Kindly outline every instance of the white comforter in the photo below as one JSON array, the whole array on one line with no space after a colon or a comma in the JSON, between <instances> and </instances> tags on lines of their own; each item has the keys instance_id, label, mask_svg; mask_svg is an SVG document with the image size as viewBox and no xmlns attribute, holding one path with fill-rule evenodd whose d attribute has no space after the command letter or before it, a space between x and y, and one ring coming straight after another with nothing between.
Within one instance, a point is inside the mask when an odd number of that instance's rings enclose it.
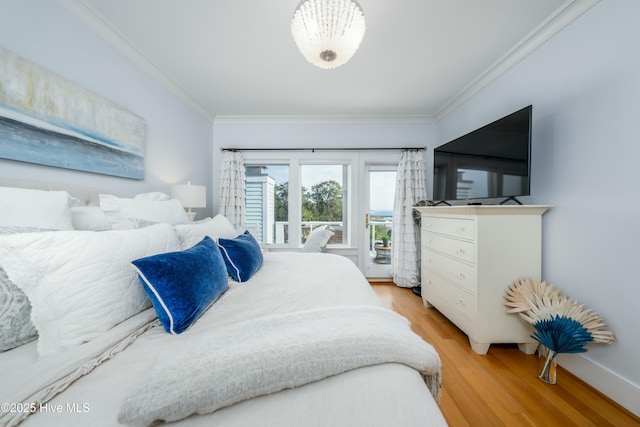
<instances>
[{"instance_id":1,"label":"white comforter","mask_svg":"<svg viewBox=\"0 0 640 427\"><path fill-rule=\"evenodd\" d=\"M206 415L190 417L180 422L181 426L223 425L228 426L320 426L333 425L356 426L383 426L394 425L411 426L446 425L434 399L417 371L404 365L392 363L357 369L303 386L243 401ZM357 305L381 306L380 302L366 281L349 260L335 255L290 253L268 253L261 271L246 284L232 283L229 289L181 339L197 335L199 330L213 327L220 328L245 320L326 307ZM146 332L125 350L78 380L66 390L45 404L38 406L36 412L28 417L20 426L118 426L117 415L129 390L146 377L161 350L173 337L156 327ZM14 371L29 372L34 362L35 346L24 346L21 359L25 362L7 359L10 352L0 355L0 364L9 363ZM13 395L4 388L17 386L2 381L3 398ZM33 354L25 357L30 350Z\"/></svg>"}]
</instances>

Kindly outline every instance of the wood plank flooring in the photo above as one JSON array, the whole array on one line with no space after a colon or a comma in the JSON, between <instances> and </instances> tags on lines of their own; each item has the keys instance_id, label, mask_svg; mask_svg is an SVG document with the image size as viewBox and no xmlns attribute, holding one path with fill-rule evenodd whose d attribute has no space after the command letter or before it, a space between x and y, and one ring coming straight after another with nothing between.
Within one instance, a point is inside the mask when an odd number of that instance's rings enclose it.
<instances>
[{"instance_id":1,"label":"wood plank flooring","mask_svg":"<svg viewBox=\"0 0 640 427\"><path fill-rule=\"evenodd\" d=\"M440 407L450 427L517 426L617 426L640 426L640 419L627 411L570 373L558 366L557 385L546 384L537 378L539 360L536 355L526 355L518 350L516 345L492 345L487 355L478 355L471 350L467 336L435 309L428 309L423 306L422 301L409 290L397 287L389 282L385 283L376 282L371 285L386 306L400 313L409 319L415 332L433 345L441 356L443 384Z\"/></svg>"}]
</instances>

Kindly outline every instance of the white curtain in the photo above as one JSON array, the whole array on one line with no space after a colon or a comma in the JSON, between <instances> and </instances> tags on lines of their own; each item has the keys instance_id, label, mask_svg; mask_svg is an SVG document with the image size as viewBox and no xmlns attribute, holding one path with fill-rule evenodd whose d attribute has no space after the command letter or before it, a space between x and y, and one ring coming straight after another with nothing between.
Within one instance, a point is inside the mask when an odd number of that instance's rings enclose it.
<instances>
[{"instance_id":1,"label":"white curtain","mask_svg":"<svg viewBox=\"0 0 640 427\"><path fill-rule=\"evenodd\" d=\"M397 174L393 216L392 246L393 262L393 281L397 286L412 288L420 285L420 231L413 219L413 205L419 201L426 199L425 175L424 171L423 150L406 150L402 152Z\"/></svg>"},{"instance_id":2,"label":"white curtain","mask_svg":"<svg viewBox=\"0 0 640 427\"><path fill-rule=\"evenodd\" d=\"M241 152L225 151L223 159L220 179L219 196L219 213L223 215L237 228L245 224L245 168Z\"/></svg>"}]
</instances>

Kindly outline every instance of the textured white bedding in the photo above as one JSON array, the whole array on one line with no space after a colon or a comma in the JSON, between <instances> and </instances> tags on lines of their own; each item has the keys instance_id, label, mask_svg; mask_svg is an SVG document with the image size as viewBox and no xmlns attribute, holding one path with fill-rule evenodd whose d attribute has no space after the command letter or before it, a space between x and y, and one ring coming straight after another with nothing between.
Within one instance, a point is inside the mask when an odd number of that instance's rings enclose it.
<instances>
[{"instance_id":1,"label":"textured white bedding","mask_svg":"<svg viewBox=\"0 0 640 427\"><path fill-rule=\"evenodd\" d=\"M126 348L141 334L158 324L157 317L152 309L147 309L113 328L97 338L81 346L63 353L58 353L42 357L38 356L37 345L35 341L6 352L0 353L0 402L11 406L3 407L0 413L0 426L16 425L30 413L38 411L43 404L69 386L76 380Z\"/></svg>"},{"instance_id":2,"label":"textured white bedding","mask_svg":"<svg viewBox=\"0 0 640 427\"><path fill-rule=\"evenodd\" d=\"M316 309L243 321L223 328L213 328L163 347L144 381L136 385L127 395L117 419L124 424L147 426L157 420L176 421L193 414L207 414L241 401L301 386L363 367L391 363L401 363L418 370L432 393L439 398L440 384L440 360L433 348L410 329L409 323L405 318L386 308L358 305Z\"/></svg>"},{"instance_id":3,"label":"textured white bedding","mask_svg":"<svg viewBox=\"0 0 640 427\"><path fill-rule=\"evenodd\" d=\"M191 329L178 336L168 335L160 326L147 331L125 350L74 383L66 391L39 407L20 426L117 426L117 415L127 391L143 378L155 361L158 351L170 340L182 339L186 341L201 328L222 327L226 324L271 315L325 307L356 305L382 306L380 301L359 271L348 259L334 255L301 253L267 253L261 270L248 283L230 283L230 288ZM418 372L404 365L386 364L357 369L300 387L241 402L208 415L190 417L176 424L182 426L442 426L446 424L434 400ZM1 381L2 395L11 401L13 393L4 388L17 385Z\"/></svg>"}]
</instances>

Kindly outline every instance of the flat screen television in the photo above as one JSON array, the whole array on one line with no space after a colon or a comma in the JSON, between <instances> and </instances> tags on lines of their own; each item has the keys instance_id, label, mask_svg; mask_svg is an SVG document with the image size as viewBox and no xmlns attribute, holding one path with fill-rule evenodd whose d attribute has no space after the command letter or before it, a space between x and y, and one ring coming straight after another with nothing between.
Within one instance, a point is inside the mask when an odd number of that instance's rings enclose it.
<instances>
[{"instance_id":1,"label":"flat screen television","mask_svg":"<svg viewBox=\"0 0 640 427\"><path fill-rule=\"evenodd\" d=\"M516 197L530 195L530 166L532 105L530 105L480 128L434 149L434 189L433 200L441 201L473 200L491 198L502 198L504 203L510 199L519 203Z\"/></svg>"}]
</instances>

